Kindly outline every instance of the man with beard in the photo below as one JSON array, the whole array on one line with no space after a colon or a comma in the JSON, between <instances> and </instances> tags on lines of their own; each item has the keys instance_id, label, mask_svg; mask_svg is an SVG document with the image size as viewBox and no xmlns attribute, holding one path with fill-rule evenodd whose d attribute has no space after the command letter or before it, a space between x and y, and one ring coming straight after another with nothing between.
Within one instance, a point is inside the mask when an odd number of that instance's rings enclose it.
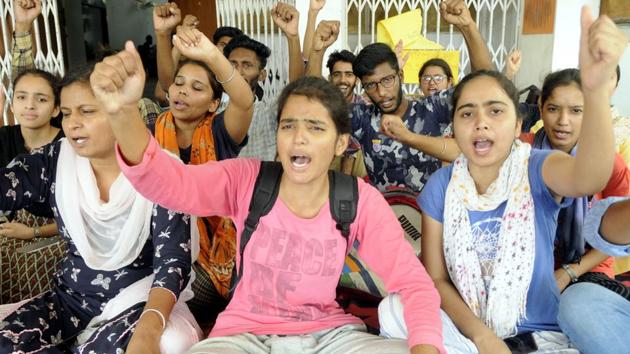
<instances>
[{"instance_id":1,"label":"man with beard","mask_svg":"<svg viewBox=\"0 0 630 354\"><path fill-rule=\"evenodd\" d=\"M244 35L233 38L225 47L223 51L224 55L245 80L249 83L255 97L253 118L248 133L248 143L241 151L239 156L256 158L265 161L273 161L276 156L276 132L277 128L276 107L273 98L265 98L263 90L259 83L265 81L267 77L266 64L271 52L269 47ZM274 22L282 31L287 39L290 57L289 66L289 82L303 75L304 67L301 59L298 26L299 14L294 6L279 2L274 7L271 12Z\"/></svg>"},{"instance_id":2,"label":"man with beard","mask_svg":"<svg viewBox=\"0 0 630 354\"><path fill-rule=\"evenodd\" d=\"M353 71L353 63L356 57L353 53L347 50L343 50L341 51L337 51L330 54L327 63L327 67L329 71L329 81L340 89L346 100L349 104L356 103L365 103L365 101L361 95L354 94L357 81Z\"/></svg>"},{"instance_id":3,"label":"man with beard","mask_svg":"<svg viewBox=\"0 0 630 354\"><path fill-rule=\"evenodd\" d=\"M275 160L276 150L275 138L276 124L272 104L263 100L264 93L258 82L265 81L267 74L265 68L271 52L269 48L263 44L244 35L233 38L224 49L224 56L231 62L235 69L249 84L255 96L254 111L254 115L248 133L248 143L241 151L239 156L257 158L262 160L271 161Z\"/></svg>"},{"instance_id":4,"label":"man with beard","mask_svg":"<svg viewBox=\"0 0 630 354\"><path fill-rule=\"evenodd\" d=\"M353 62L353 72L361 82L365 92L373 104L357 103L352 104L351 114L353 135L360 143L364 154L365 162L370 182L383 192L390 186L406 187L418 194L431 174L441 167L441 161L453 161L460 152L450 135L451 105L452 88L438 94L416 100L410 100L404 97L402 89L402 72L395 53L386 45L381 43L375 43L364 47ZM441 3L440 8L442 18L459 29L465 39L470 55L472 70L487 69L494 69L489 52L463 0L446 0ZM321 63L325 49L336 40L338 33L336 25L322 21L317 29L309 62L308 75L319 75L316 63Z\"/></svg>"},{"instance_id":5,"label":"man with beard","mask_svg":"<svg viewBox=\"0 0 630 354\"><path fill-rule=\"evenodd\" d=\"M352 69L352 65L355 59L355 55L351 52L347 50L343 50L334 52L330 54L327 62L327 67L329 71L329 81L340 89L345 99L348 104L359 103L366 103L362 96L354 93L357 81ZM367 174L360 144L355 138L351 138L347 149L343 156L334 158L331 168L353 176L363 177Z\"/></svg>"}]
</instances>

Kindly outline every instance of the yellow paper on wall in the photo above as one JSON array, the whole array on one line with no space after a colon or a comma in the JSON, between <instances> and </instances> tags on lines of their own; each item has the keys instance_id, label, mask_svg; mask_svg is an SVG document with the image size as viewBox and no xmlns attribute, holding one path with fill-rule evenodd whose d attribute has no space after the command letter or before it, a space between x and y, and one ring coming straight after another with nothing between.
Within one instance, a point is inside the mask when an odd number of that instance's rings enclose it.
<instances>
[{"instance_id":1,"label":"yellow paper on wall","mask_svg":"<svg viewBox=\"0 0 630 354\"><path fill-rule=\"evenodd\" d=\"M458 82L460 51L454 50L407 50L403 49L402 54L403 58L409 51L411 54L403 70L405 83L414 84L419 83L418 73L423 64L427 61L433 58L438 58L442 59L448 63L452 71L454 85Z\"/></svg>"},{"instance_id":2,"label":"yellow paper on wall","mask_svg":"<svg viewBox=\"0 0 630 354\"><path fill-rule=\"evenodd\" d=\"M404 41L402 53L403 58L407 53L411 54L403 70L404 74L404 82L411 84L418 84L418 72L422 65L428 60L434 58L440 58L446 61L449 65L453 73L455 84L458 79L460 52L455 50L446 50L438 43L428 40L420 34L422 25L422 14L421 10L418 9L377 22L377 41L387 44L393 49L400 40Z\"/></svg>"}]
</instances>

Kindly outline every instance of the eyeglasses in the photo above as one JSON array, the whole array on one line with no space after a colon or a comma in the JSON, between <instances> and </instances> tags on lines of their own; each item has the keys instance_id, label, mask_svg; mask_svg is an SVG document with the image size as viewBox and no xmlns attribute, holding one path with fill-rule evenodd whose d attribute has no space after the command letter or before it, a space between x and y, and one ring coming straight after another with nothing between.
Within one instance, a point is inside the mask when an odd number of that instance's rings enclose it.
<instances>
[{"instance_id":1,"label":"eyeglasses","mask_svg":"<svg viewBox=\"0 0 630 354\"><path fill-rule=\"evenodd\" d=\"M424 83L429 83L432 79L434 82L434 83L438 84L445 80L447 77L444 75L443 75L437 74L439 75L424 75L421 77L421 81Z\"/></svg>"},{"instance_id":2,"label":"eyeglasses","mask_svg":"<svg viewBox=\"0 0 630 354\"><path fill-rule=\"evenodd\" d=\"M367 91L374 91L380 83L381 87L387 88L391 88L395 82L396 74L392 74L384 77L381 80L373 82L365 83L363 84L363 88Z\"/></svg>"}]
</instances>

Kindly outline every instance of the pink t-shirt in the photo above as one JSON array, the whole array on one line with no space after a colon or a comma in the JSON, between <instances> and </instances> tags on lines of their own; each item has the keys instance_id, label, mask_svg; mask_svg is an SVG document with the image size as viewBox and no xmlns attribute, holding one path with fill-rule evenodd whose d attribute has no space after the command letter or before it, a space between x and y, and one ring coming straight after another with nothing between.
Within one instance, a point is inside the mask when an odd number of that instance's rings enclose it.
<instances>
[{"instance_id":1,"label":"pink t-shirt","mask_svg":"<svg viewBox=\"0 0 630 354\"><path fill-rule=\"evenodd\" d=\"M304 334L360 322L358 318L345 313L335 300L336 292L346 253L346 240L336 228L328 203L324 204L316 217L305 220L292 213L279 197L269 214L262 217L244 252L243 275L226 310L219 315L210 337L227 336L247 332L255 334ZM408 343L410 348L419 344L430 344L443 351L441 322L439 313L440 299L432 281L412 250L393 212L376 189L360 180L357 216L351 227L350 242L359 241L359 255L384 282L388 291L400 293L404 304L404 315L409 334ZM152 138L141 163L130 168L118 154L122 171L141 194L166 208L196 215L222 215L233 219L239 232L237 243L240 248L240 239L260 165L260 161L245 159L231 159L199 165L185 165L164 153Z\"/></svg>"}]
</instances>

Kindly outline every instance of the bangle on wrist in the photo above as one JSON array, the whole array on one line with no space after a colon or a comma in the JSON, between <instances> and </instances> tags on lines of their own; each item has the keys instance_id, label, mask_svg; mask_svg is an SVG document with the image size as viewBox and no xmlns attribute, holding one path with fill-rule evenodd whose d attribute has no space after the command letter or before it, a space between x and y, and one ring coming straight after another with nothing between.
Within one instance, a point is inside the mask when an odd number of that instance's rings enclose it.
<instances>
[{"instance_id":1,"label":"bangle on wrist","mask_svg":"<svg viewBox=\"0 0 630 354\"><path fill-rule=\"evenodd\" d=\"M571 280L571 283L574 283L578 281L578 277L574 270L567 264L563 264L562 267L567 274L568 274Z\"/></svg>"},{"instance_id":2,"label":"bangle on wrist","mask_svg":"<svg viewBox=\"0 0 630 354\"><path fill-rule=\"evenodd\" d=\"M41 230L39 226L35 226L33 229L33 233L34 237L32 238L40 238L41 236Z\"/></svg>"},{"instance_id":3,"label":"bangle on wrist","mask_svg":"<svg viewBox=\"0 0 630 354\"><path fill-rule=\"evenodd\" d=\"M446 138L441 139L443 140L443 146L441 151L440 154L443 154L446 150Z\"/></svg>"},{"instance_id":4,"label":"bangle on wrist","mask_svg":"<svg viewBox=\"0 0 630 354\"><path fill-rule=\"evenodd\" d=\"M160 317L162 324L162 329L164 330L166 326L166 322L165 317L159 310L150 308L148 309L144 309L144 310L140 316L140 320L146 313L152 312L156 314Z\"/></svg>"},{"instance_id":5,"label":"bangle on wrist","mask_svg":"<svg viewBox=\"0 0 630 354\"><path fill-rule=\"evenodd\" d=\"M235 68L236 67L232 66L232 72L229 78L223 81L219 80L218 77L215 76L216 80L218 83L223 85L224 84L231 82L235 76L236 73Z\"/></svg>"}]
</instances>

